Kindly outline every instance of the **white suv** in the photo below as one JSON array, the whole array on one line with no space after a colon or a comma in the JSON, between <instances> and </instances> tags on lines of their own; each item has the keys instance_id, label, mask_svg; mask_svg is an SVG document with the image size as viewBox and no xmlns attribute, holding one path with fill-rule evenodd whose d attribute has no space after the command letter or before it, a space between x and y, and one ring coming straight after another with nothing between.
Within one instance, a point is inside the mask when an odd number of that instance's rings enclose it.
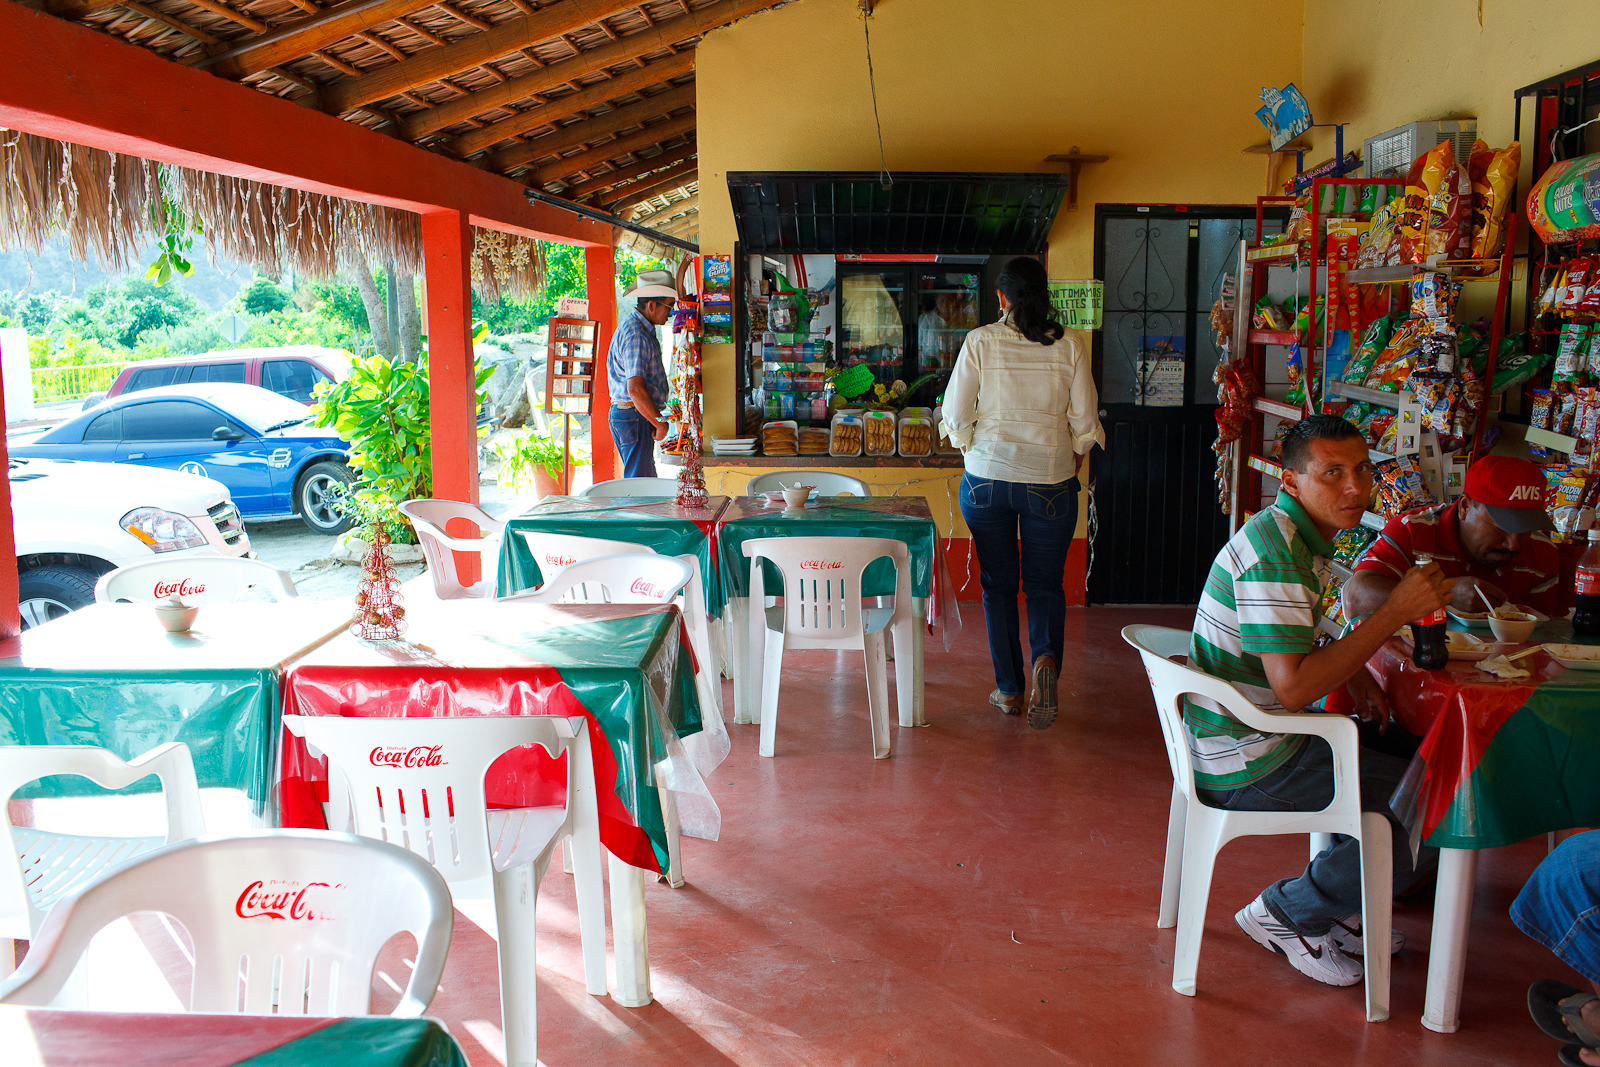
<instances>
[{"instance_id":1,"label":"white suv","mask_svg":"<svg viewBox=\"0 0 1600 1067\"><path fill-rule=\"evenodd\" d=\"M97 577L116 568L171 555L247 555L250 541L225 486L211 479L155 467L90 462L11 459L8 471L19 573L19 601L23 628L38 625L93 602Z\"/></svg>"}]
</instances>

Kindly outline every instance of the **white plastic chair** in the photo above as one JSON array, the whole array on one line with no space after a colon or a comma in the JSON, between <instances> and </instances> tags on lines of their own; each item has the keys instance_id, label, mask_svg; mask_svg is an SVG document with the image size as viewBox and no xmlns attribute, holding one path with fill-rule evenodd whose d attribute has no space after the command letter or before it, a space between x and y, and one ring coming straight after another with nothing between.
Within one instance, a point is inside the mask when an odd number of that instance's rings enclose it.
<instances>
[{"instance_id":1,"label":"white plastic chair","mask_svg":"<svg viewBox=\"0 0 1600 1067\"><path fill-rule=\"evenodd\" d=\"M755 496L797 485L814 485L818 496L834 496L848 493L860 497L868 497L872 495L865 482L857 478L835 472L815 470L787 470L763 474L750 480L746 489L746 496Z\"/></svg>"},{"instance_id":2,"label":"white plastic chair","mask_svg":"<svg viewBox=\"0 0 1600 1067\"><path fill-rule=\"evenodd\" d=\"M422 549L438 599L494 598L496 592L496 576L500 549L505 523L492 517L470 503L438 499L416 499L400 503L398 510L410 520ZM467 585L460 580L454 557L455 552L477 553L481 556L483 579ZM482 536L476 539L453 536L446 532L447 523L456 519L465 519L476 525Z\"/></svg>"},{"instance_id":3,"label":"white plastic chair","mask_svg":"<svg viewBox=\"0 0 1600 1067\"><path fill-rule=\"evenodd\" d=\"M591 558L564 566L538 588L500 598L505 603L541 603L578 602L628 604L670 603L684 591L694 576L693 568L680 558L638 551Z\"/></svg>"},{"instance_id":4,"label":"white plastic chair","mask_svg":"<svg viewBox=\"0 0 1600 1067\"><path fill-rule=\"evenodd\" d=\"M190 1012L326 1016L368 1014L374 965L380 950L395 933L410 932L418 943L415 965L394 1016L421 1017L442 974L454 918L448 890L436 871L404 850L349 835L307 830L273 830L177 842L124 862L56 903L14 976L0 986L0 1004L36 1006L48 1003L66 980L94 934L113 921L138 912L161 912L183 924L194 946Z\"/></svg>"},{"instance_id":5,"label":"white plastic chair","mask_svg":"<svg viewBox=\"0 0 1600 1067\"><path fill-rule=\"evenodd\" d=\"M583 717L533 716L378 718L284 715L283 726L330 760L330 778L342 787L330 797L330 805L348 804L353 832L398 845L433 865L449 884L455 900L493 899L498 933L501 999L508 1064L536 1064L536 897L557 843L571 837L586 985L592 995L606 994L604 904L597 802L587 723ZM567 792L562 806L489 810L483 780L491 764L504 752L537 743L553 757L567 755Z\"/></svg>"},{"instance_id":6,"label":"white plastic chair","mask_svg":"<svg viewBox=\"0 0 1600 1067\"><path fill-rule=\"evenodd\" d=\"M170 741L126 762L105 749L89 746L0 746L0 828L6 855L16 862L0 862L0 938L32 940L54 903L121 862L177 841L202 836L205 830L196 777L188 746ZM26 783L55 774L86 777L102 788L122 789L152 774L160 777L167 814L167 836L134 838L67 835L12 825L6 808L11 796Z\"/></svg>"},{"instance_id":7,"label":"white plastic chair","mask_svg":"<svg viewBox=\"0 0 1600 1067\"><path fill-rule=\"evenodd\" d=\"M1377 931L1383 950L1364 954L1367 1018L1371 1023L1389 1018L1390 958L1386 950L1392 911L1391 826L1381 813L1360 811L1359 744L1356 724L1346 717L1317 713L1264 713L1232 685L1167 657L1187 654L1191 635L1186 631L1147 625L1129 625L1122 630L1123 639L1140 653L1149 677L1174 778L1158 927L1177 927L1173 989L1194 997L1198 959L1216 855L1226 843L1241 836L1307 833L1345 834L1359 839L1363 887L1362 930ZM1185 695L1206 697L1242 723L1264 733L1301 734L1323 737L1333 751L1334 795L1328 806L1317 812L1234 811L1210 807L1198 799L1182 705Z\"/></svg>"},{"instance_id":8,"label":"white plastic chair","mask_svg":"<svg viewBox=\"0 0 1600 1067\"><path fill-rule=\"evenodd\" d=\"M676 496L678 489L678 481L672 478L653 478L640 477L615 479L595 483L577 496L588 498L603 498L623 496Z\"/></svg>"},{"instance_id":9,"label":"white plastic chair","mask_svg":"<svg viewBox=\"0 0 1600 1067\"><path fill-rule=\"evenodd\" d=\"M233 603L241 593L252 588L266 589L279 601L298 599L298 593L288 572L263 561L237 557L195 556L168 560L153 560L117 569L101 576L96 583L95 595L97 603L112 603L125 600L141 603L155 603L176 595L189 605Z\"/></svg>"},{"instance_id":10,"label":"white plastic chair","mask_svg":"<svg viewBox=\"0 0 1600 1067\"><path fill-rule=\"evenodd\" d=\"M771 560L783 574L782 603L765 609L763 684L761 692L761 756L773 756L782 659L785 649L858 649L864 652L874 758L889 756L887 664L884 629L902 620L911 610L908 549L904 543L894 539L843 537L772 537L744 541L743 552L750 560L750 610L758 610L765 600L762 560ZM874 561L887 555L895 562L897 576L894 607L865 606L861 592L863 571Z\"/></svg>"}]
</instances>

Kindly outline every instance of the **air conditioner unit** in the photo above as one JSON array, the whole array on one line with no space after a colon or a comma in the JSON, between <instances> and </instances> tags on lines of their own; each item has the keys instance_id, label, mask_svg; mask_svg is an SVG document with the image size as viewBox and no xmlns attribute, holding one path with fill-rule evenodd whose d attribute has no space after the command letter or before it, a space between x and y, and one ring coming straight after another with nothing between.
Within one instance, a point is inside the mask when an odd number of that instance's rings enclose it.
<instances>
[{"instance_id":1,"label":"air conditioner unit","mask_svg":"<svg viewBox=\"0 0 1600 1067\"><path fill-rule=\"evenodd\" d=\"M1392 170L1404 178L1415 159L1451 139L1453 154L1458 161L1468 160L1476 135L1476 120L1424 120L1413 122L1364 140L1363 155L1363 177L1370 178L1385 176Z\"/></svg>"}]
</instances>

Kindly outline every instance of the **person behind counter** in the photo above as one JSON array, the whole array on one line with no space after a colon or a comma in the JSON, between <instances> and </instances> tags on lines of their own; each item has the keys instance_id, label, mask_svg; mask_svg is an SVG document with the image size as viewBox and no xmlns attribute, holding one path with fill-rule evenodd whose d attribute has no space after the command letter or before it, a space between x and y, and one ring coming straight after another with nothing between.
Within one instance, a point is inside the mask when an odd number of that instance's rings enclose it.
<instances>
[{"instance_id":1,"label":"person behind counter","mask_svg":"<svg viewBox=\"0 0 1600 1067\"><path fill-rule=\"evenodd\" d=\"M678 296L669 271L644 271L639 274L637 286L623 297L637 298L636 308L621 321L609 346L607 360L608 385L613 404L607 420L622 460L625 478L655 477L654 443L665 438L669 429L661 414L670 394L656 328L668 321Z\"/></svg>"},{"instance_id":2,"label":"person behind counter","mask_svg":"<svg viewBox=\"0 0 1600 1067\"><path fill-rule=\"evenodd\" d=\"M1047 272L1037 260L1017 257L1004 266L997 280L1002 320L967 333L942 403L948 438L963 450L965 472L959 490L960 508L973 537L996 687L989 702L1012 716L1026 709L1031 728L1047 729L1056 719L1058 674L1062 662L1066 605L1063 584L1066 559L1076 527L1080 469L1091 448L1104 442L1088 354L1051 316ZM1026 595L1033 690L1026 698L1017 598L1019 582Z\"/></svg>"},{"instance_id":3,"label":"person behind counter","mask_svg":"<svg viewBox=\"0 0 1600 1067\"><path fill-rule=\"evenodd\" d=\"M1346 618L1363 618L1384 601L1419 552L1431 555L1446 576L1456 579L1451 607L1459 613L1481 613L1487 610L1476 590L1481 589L1496 606L1509 600L1556 617L1571 605L1558 548L1544 534L1555 528L1544 508L1546 481L1542 468L1527 459L1488 455L1467 469L1462 496L1450 504L1393 517L1356 566L1354 574L1342 590Z\"/></svg>"}]
</instances>

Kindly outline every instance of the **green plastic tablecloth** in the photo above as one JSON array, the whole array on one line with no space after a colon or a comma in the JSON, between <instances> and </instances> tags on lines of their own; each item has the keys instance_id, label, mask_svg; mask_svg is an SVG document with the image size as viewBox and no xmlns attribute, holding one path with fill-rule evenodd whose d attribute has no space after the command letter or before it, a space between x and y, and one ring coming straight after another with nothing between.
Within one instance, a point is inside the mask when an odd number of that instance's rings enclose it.
<instances>
[{"instance_id":1,"label":"green plastic tablecloth","mask_svg":"<svg viewBox=\"0 0 1600 1067\"><path fill-rule=\"evenodd\" d=\"M160 628L149 605L92 605L0 643L0 745L93 745L129 760L163 743L178 741L189 745L200 787L239 788L251 798L259 815L270 798L282 665L345 626L350 608L327 604L265 604L204 605L191 633L170 635ZM103 791L76 775L40 779L18 791L17 798L95 795ZM128 792L159 790L156 778L148 776Z\"/></svg>"},{"instance_id":2,"label":"green plastic tablecloth","mask_svg":"<svg viewBox=\"0 0 1600 1067\"><path fill-rule=\"evenodd\" d=\"M642 544L663 555L693 554L698 558L707 611L713 617L721 614L725 598L717 574L711 546L714 526L728 498L710 497L706 508L683 508L667 497L614 497L610 498L555 498L538 503L522 514L508 519L499 562L497 590L500 597L539 586L543 581L542 573L526 541L517 533L538 532L582 536Z\"/></svg>"},{"instance_id":3,"label":"green plastic tablecloth","mask_svg":"<svg viewBox=\"0 0 1600 1067\"><path fill-rule=\"evenodd\" d=\"M299 1039L239 1062L237 1067L467 1067L468 1060L455 1040L437 1023L427 1019L397 1019L379 1016L342 1019Z\"/></svg>"},{"instance_id":4,"label":"green plastic tablecloth","mask_svg":"<svg viewBox=\"0 0 1600 1067\"><path fill-rule=\"evenodd\" d=\"M693 673L681 645L680 615L672 608L620 605L536 605L491 601L448 601L416 606L403 642L370 645L344 634L303 658L288 674L286 711L297 714L390 717L589 713L616 765L608 784L598 744L595 748L603 841L620 859L665 871L668 864L666 824L656 783L659 763L682 759L672 753L676 740L702 729ZM549 761L531 753L526 760L501 759L484 783L490 806L515 807L560 801L551 791L563 785L564 773L552 778ZM322 816L306 785L326 781L326 770L309 758L300 739L284 737L282 767L284 825L318 826ZM607 783L625 811L608 810ZM693 773L674 761L672 773Z\"/></svg>"},{"instance_id":5,"label":"green plastic tablecloth","mask_svg":"<svg viewBox=\"0 0 1600 1067\"><path fill-rule=\"evenodd\" d=\"M717 527L719 574L725 597L747 597L749 586L749 559L742 554L744 541L775 536L828 536L873 537L903 541L909 548L912 596L928 599L933 593L938 531L923 498L880 497L876 498L823 497L799 509L770 506L761 497L737 497L729 502ZM862 596L887 596L895 594L895 573L892 561L886 558L870 563L862 578ZM763 561L764 588L771 594L783 588L779 571L770 561Z\"/></svg>"}]
</instances>

